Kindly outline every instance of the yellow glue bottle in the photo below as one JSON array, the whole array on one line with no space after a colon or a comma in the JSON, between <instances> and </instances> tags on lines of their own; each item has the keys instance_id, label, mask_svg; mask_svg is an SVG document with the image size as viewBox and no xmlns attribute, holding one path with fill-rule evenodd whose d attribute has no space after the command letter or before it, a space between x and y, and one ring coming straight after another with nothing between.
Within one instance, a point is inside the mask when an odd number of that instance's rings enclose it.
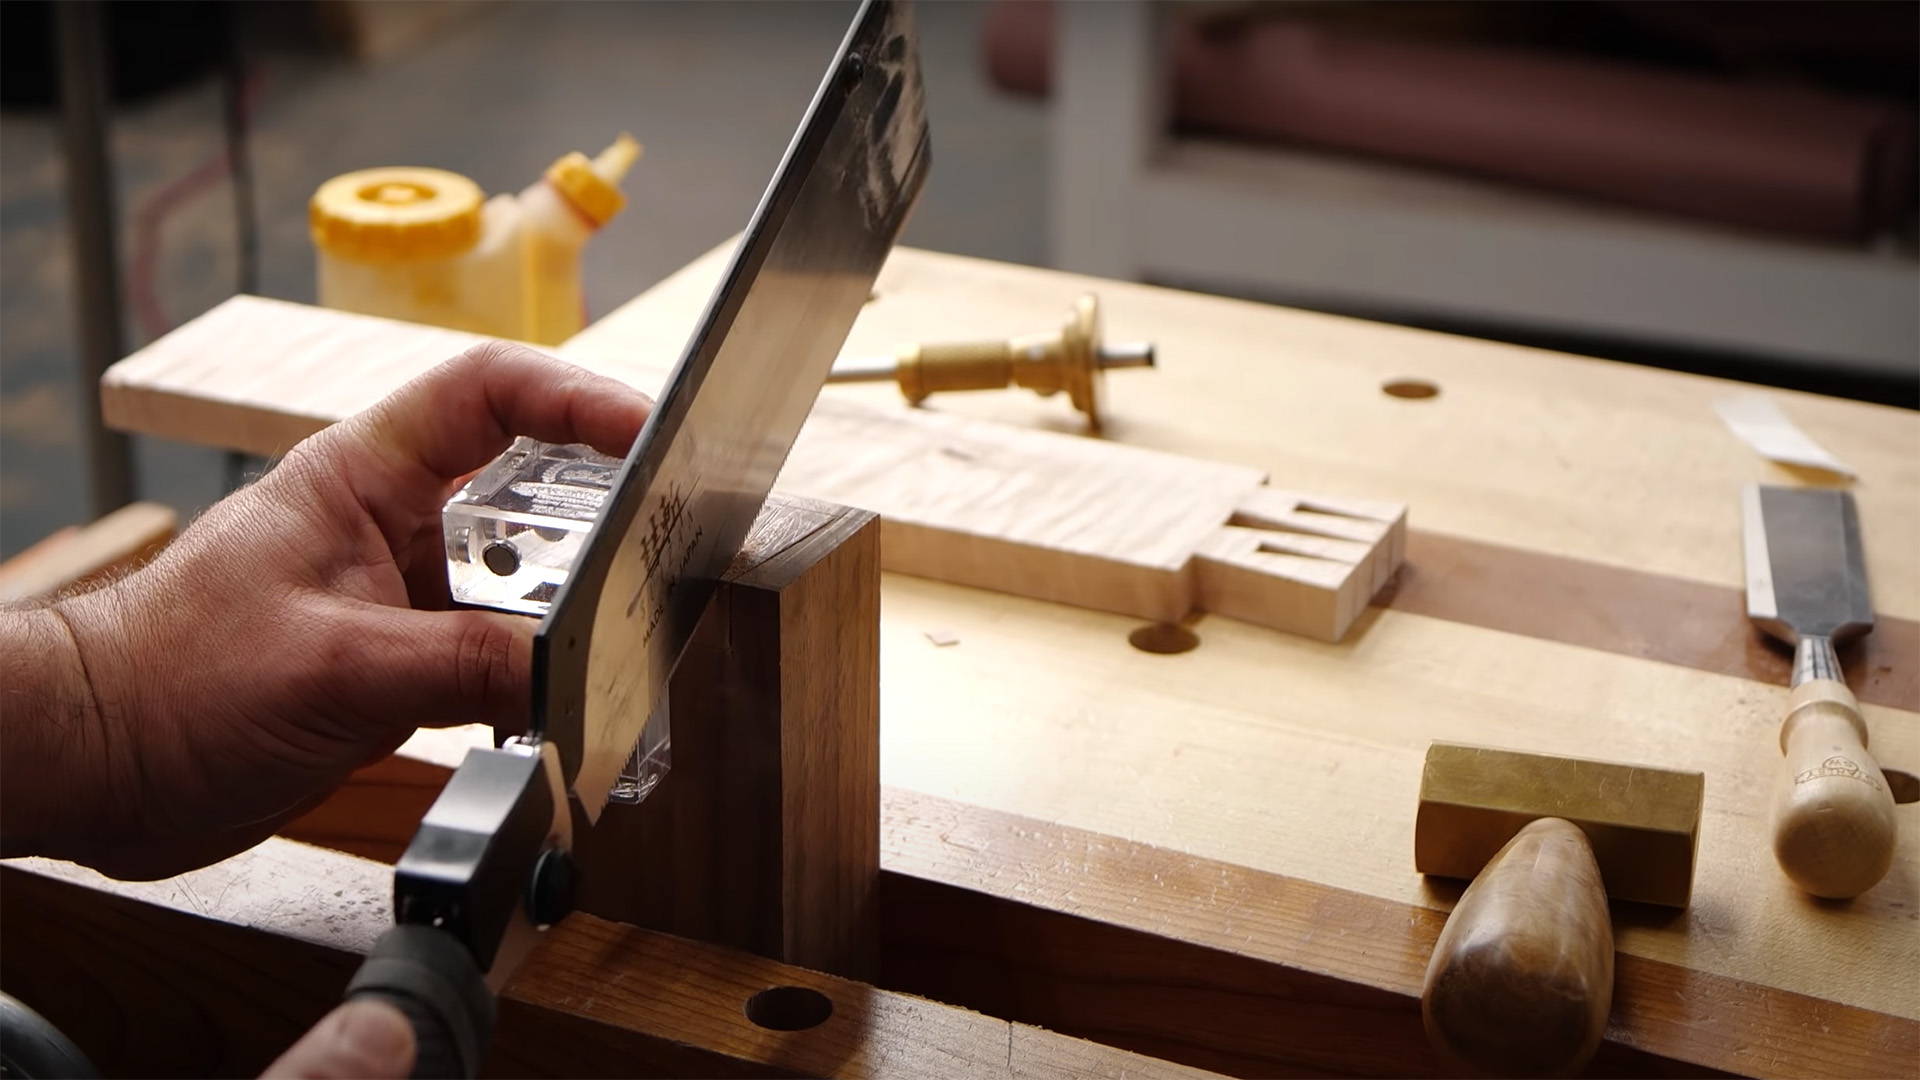
<instances>
[{"instance_id":1,"label":"yellow glue bottle","mask_svg":"<svg viewBox=\"0 0 1920 1080\"><path fill-rule=\"evenodd\" d=\"M484 201L478 186L464 176L436 169L401 167L366 169L336 177L321 185L309 202L310 234L316 246L319 302L324 306L543 344L558 344L584 326L580 257L586 239L620 212L626 202L618 186L642 149L625 133L593 160L575 152L558 159L540 179L517 195L499 195Z\"/></svg>"}]
</instances>

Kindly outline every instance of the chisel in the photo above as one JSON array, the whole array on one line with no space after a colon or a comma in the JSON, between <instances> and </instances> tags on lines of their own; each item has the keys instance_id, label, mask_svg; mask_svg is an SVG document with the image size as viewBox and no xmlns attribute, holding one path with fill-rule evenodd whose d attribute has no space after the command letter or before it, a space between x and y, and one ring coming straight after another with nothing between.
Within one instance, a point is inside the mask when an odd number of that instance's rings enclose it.
<instances>
[{"instance_id":1,"label":"chisel","mask_svg":"<svg viewBox=\"0 0 1920 1080\"><path fill-rule=\"evenodd\" d=\"M1782 870L1799 888L1820 897L1851 898L1871 888L1890 869L1895 839L1894 802L1882 771L1867 750L1868 731L1856 699L1845 684L1834 646L1868 633L1874 622L1854 500L1847 492L1754 485L1743 492L1748 615L1763 632L1793 646L1792 692L1779 740L1787 761L1774 815L1774 850Z\"/></svg>"}]
</instances>

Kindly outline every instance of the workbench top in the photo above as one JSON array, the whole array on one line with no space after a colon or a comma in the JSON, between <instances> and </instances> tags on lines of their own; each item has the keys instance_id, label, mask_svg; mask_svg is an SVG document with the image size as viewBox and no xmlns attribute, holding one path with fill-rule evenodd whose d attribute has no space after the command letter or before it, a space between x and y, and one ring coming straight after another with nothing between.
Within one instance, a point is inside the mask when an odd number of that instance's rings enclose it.
<instances>
[{"instance_id":1,"label":"workbench top","mask_svg":"<svg viewBox=\"0 0 1920 1080\"><path fill-rule=\"evenodd\" d=\"M1684 914L1616 904L1621 970L1611 1041L1717 1068L1762 1074L1873 1073L1920 1050L1920 813L1901 805L1895 866L1882 884L1850 903L1817 902L1794 890L1772 861L1768 824L1789 666L1745 622L1738 490L1746 483L1838 483L1765 461L1727 431L1710 405L1742 384L1176 291L901 248L889 262L842 356L884 355L903 343L1028 333L1052 326L1078 293L1099 292L1110 339L1155 341L1159 368L1109 375L1106 438L1265 469L1279 487L1408 503L1410 534L1401 580L1340 644L1324 644L1211 615L1196 622L1197 650L1152 656L1127 644L1139 620L888 574L882 608L882 779L888 787L885 864L1020 902L1405 995L1415 993L1432 931L1458 890L1412 871L1412 829L1423 752L1436 738L1703 771L1707 784L1693 904ZM1766 389L1805 431L1852 466L1879 626L1850 665L1881 764L1920 772L1920 413ZM339 357L307 407L167 355L135 356L107 377L107 413L119 427L248 447L283 444L374 399L429 360L421 356ZM560 355L653 390L677 357L722 268L724 245L568 341ZM937 396L931 408L1017 424L1078 431L1065 401L1009 392ZM248 436L224 440L194 401L246 408ZM901 408L893 387L848 385L825 394ZM1439 389L1421 400L1382 392L1405 378ZM998 813L997 831L960 811Z\"/></svg>"},{"instance_id":2,"label":"workbench top","mask_svg":"<svg viewBox=\"0 0 1920 1080\"><path fill-rule=\"evenodd\" d=\"M887 355L902 344L1030 332L1053 325L1078 292L1099 292L1110 340L1153 340L1159 367L1108 375L1105 434L1112 440L1262 468L1285 487L1408 503L1410 580L1469 563L1481 576L1403 611L1396 596L1333 646L1208 616L1194 627L1203 644L1185 655L1153 656L1126 643L1139 621L889 574L883 587L883 781L888 784L1413 906L1446 906L1452 900L1412 871L1413 813L1425 746L1437 738L1704 771L1708 779L1693 905L1682 915L1623 909L1617 943L1624 954L1920 1020L1920 812L1903 805L1896 865L1881 885L1848 905L1817 902L1794 890L1772 861L1768 825L1786 692L1784 665L1759 663L1765 680L1689 664L1700 651L1769 656L1744 617L1740 487L1837 481L1764 460L1726 430L1711 404L1744 384L1238 301L904 249L887 266L842 356ZM1881 640L1895 639L1865 708L1882 765L1920 772L1920 413L1793 392L1766 390L1812 437L1852 466ZM671 358L718 277L722 248L618 310L566 346L567 357L618 372L642 354ZM1078 430L1065 401L1012 392L937 396L930 407L1014 423ZM1644 636L1622 641L1616 627L1564 625L1602 612L1618 596L1643 606ZM897 405L898 390L886 385L829 386L824 393ZM1438 387L1429 399L1393 397L1382 386L1409 378ZM1247 913L1194 910L1173 917L1233 921ZM1551 580L1515 591L1513 577Z\"/></svg>"},{"instance_id":3,"label":"workbench top","mask_svg":"<svg viewBox=\"0 0 1920 1080\"><path fill-rule=\"evenodd\" d=\"M1738 490L1746 482L1832 484L1828 476L1768 463L1731 435L1710 407L1715 398L1756 389L1746 384L1268 305L902 248L887 264L841 355L847 358L889 355L903 344L1026 334L1055 326L1075 295L1098 292L1109 341L1150 340L1157 345L1157 369L1108 376L1104 435L1114 441L1265 468L1278 486L1407 502L1420 529L1620 568L1739 588L1743 585ZM1806 432L1853 467L1877 609L1887 615L1920 618L1920 416L1910 411L1792 391L1766 389ZM664 379L716 282L730 245L723 245L594 324L562 347L567 358L627 376L646 368ZM927 405L943 411L1078 433L1081 419L1061 400L1013 393L941 395ZM894 406L900 396L889 384L836 384L822 393ZM1438 388L1435 397L1412 400L1383 393L1385 383L1410 379Z\"/></svg>"}]
</instances>

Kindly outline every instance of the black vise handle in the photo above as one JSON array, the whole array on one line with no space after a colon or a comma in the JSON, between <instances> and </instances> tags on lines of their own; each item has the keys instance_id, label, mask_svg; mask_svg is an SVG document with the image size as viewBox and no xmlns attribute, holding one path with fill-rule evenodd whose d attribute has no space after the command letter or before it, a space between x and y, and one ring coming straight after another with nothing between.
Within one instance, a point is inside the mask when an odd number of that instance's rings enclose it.
<instances>
[{"instance_id":1,"label":"black vise handle","mask_svg":"<svg viewBox=\"0 0 1920 1080\"><path fill-rule=\"evenodd\" d=\"M494 1023L495 1001L484 972L500 966L506 975L524 954L500 955L511 923L532 921L541 928L561 919L572 906L572 863L564 849L546 846L554 818L554 798L538 752L508 747L471 750L423 819L410 845L395 865L395 926L383 934L347 987L348 1000L369 996L399 1009L411 1021L417 1048L413 1077L474 1077L480 1068Z\"/></svg>"},{"instance_id":2,"label":"black vise handle","mask_svg":"<svg viewBox=\"0 0 1920 1080\"><path fill-rule=\"evenodd\" d=\"M346 988L346 1000L374 999L392 1006L409 1018L415 1036L416 1056L411 1076L418 1078L474 1078L489 1040L495 1015L495 1001L468 949L446 931L423 925L397 925L383 934Z\"/></svg>"}]
</instances>

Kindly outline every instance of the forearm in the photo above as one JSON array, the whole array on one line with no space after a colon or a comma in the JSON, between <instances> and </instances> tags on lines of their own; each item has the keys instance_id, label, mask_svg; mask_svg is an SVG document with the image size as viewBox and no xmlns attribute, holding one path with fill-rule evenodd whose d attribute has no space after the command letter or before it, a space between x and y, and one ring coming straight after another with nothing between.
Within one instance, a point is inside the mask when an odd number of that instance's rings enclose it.
<instances>
[{"instance_id":1,"label":"forearm","mask_svg":"<svg viewBox=\"0 0 1920 1080\"><path fill-rule=\"evenodd\" d=\"M115 799L106 789L110 725L96 701L76 639L61 613L48 605L0 609L0 743L0 856L43 855L77 859L82 855L102 805Z\"/></svg>"}]
</instances>

